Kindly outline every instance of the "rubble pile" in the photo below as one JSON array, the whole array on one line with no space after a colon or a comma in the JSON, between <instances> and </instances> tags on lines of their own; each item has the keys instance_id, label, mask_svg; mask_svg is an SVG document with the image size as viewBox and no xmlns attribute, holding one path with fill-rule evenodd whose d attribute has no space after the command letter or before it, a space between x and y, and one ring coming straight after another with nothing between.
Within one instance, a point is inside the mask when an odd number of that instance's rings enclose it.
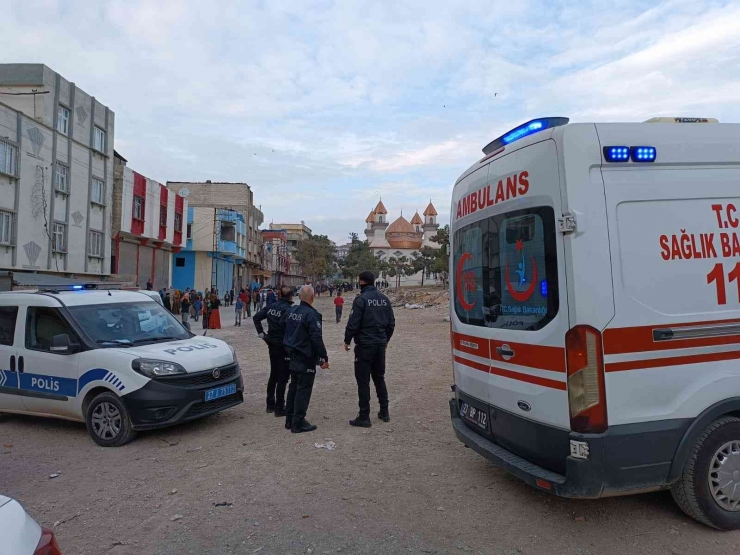
<instances>
[{"instance_id":1,"label":"rubble pile","mask_svg":"<svg viewBox=\"0 0 740 555\"><path fill-rule=\"evenodd\" d=\"M449 306L449 294L446 289L432 288L402 288L396 292L392 291L386 292L393 307L422 308L428 308L442 305Z\"/></svg>"}]
</instances>

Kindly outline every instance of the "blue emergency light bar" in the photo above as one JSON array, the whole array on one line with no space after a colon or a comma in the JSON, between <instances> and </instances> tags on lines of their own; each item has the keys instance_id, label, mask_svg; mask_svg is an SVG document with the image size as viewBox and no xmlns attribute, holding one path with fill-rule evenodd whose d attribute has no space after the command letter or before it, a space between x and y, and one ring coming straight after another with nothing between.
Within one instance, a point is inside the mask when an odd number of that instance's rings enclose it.
<instances>
[{"instance_id":1,"label":"blue emergency light bar","mask_svg":"<svg viewBox=\"0 0 740 555\"><path fill-rule=\"evenodd\" d=\"M548 117L532 120L509 131L491 142L483 148L484 154L488 155L510 144L527 136L552 128L568 124L569 119L564 117Z\"/></svg>"},{"instance_id":2,"label":"blue emergency light bar","mask_svg":"<svg viewBox=\"0 0 740 555\"><path fill-rule=\"evenodd\" d=\"M618 163L622 163L631 161L639 163L648 163L656 161L657 152L656 148L651 146L607 146L603 148L603 157L607 162Z\"/></svg>"}]
</instances>

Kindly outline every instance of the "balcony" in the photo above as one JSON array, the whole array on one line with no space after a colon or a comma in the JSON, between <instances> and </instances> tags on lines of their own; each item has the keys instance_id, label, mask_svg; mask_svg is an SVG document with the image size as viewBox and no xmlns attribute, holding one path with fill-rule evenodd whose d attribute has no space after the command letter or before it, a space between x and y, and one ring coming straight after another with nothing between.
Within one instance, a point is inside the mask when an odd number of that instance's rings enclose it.
<instances>
[{"instance_id":1,"label":"balcony","mask_svg":"<svg viewBox=\"0 0 740 555\"><path fill-rule=\"evenodd\" d=\"M219 240L217 247L219 252L225 256L235 255L239 254L240 250L237 245L235 241Z\"/></svg>"}]
</instances>

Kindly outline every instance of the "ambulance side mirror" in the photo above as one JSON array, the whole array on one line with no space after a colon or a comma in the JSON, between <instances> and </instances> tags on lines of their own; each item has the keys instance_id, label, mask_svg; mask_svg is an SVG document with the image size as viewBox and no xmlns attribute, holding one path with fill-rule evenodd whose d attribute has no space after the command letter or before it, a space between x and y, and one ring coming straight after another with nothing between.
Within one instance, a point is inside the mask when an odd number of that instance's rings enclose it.
<instances>
[{"instance_id":1,"label":"ambulance side mirror","mask_svg":"<svg viewBox=\"0 0 740 555\"><path fill-rule=\"evenodd\" d=\"M69 336L66 334L59 334L52 337L51 341L50 350L51 352L60 353L66 353L70 352L70 348L71 346Z\"/></svg>"}]
</instances>

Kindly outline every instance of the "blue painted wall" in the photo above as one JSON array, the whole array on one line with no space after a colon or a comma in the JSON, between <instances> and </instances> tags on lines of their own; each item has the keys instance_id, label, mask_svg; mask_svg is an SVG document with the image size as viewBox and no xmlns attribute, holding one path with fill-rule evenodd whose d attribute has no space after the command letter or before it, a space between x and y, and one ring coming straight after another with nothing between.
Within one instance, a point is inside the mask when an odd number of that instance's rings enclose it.
<instances>
[{"instance_id":1,"label":"blue painted wall","mask_svg":"<svg viewBox=\"0 0 740 555\"><path fill-rule=\"evenodd\" d=\"M173 288L183 290L188 287L193 288L195 281L195 252L191 251L182 251L179 253L173 254L172 265L173 272L172 275L172 284ZM185 267L178 267L177 264L178 258L185 259Z\"/></svg>"}]
</instances>

